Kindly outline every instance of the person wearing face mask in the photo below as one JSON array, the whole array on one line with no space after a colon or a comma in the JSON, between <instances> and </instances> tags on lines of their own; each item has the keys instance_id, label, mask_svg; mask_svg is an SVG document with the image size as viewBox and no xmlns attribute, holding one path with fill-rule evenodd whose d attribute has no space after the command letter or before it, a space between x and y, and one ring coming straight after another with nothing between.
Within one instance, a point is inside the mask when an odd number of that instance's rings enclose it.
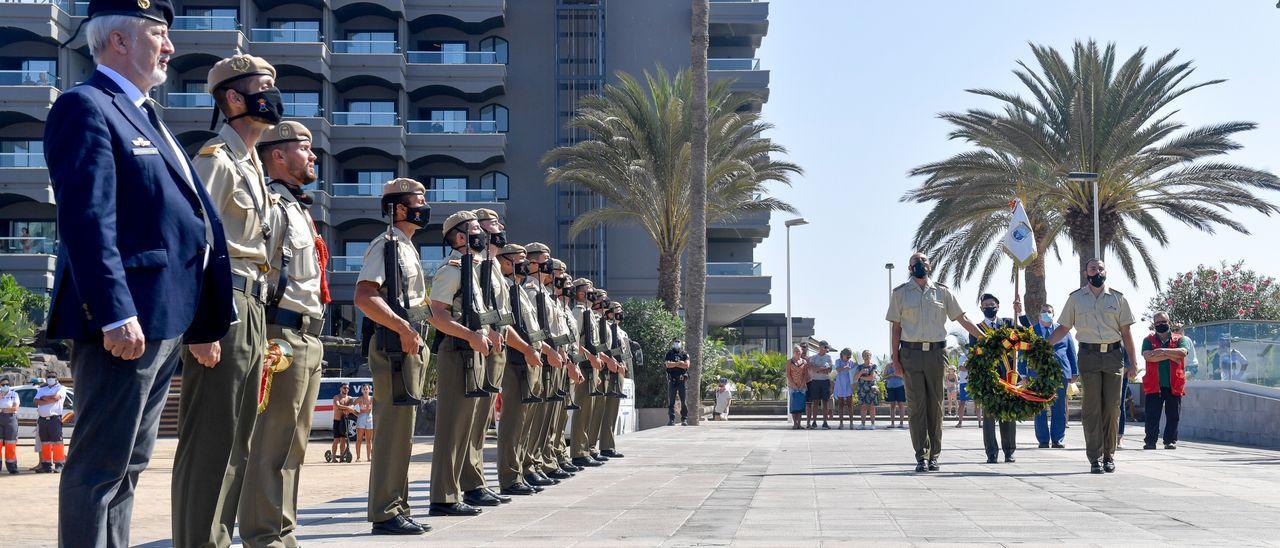
<instances>
[{"instance_id":1,"label":"person wearing face mask","mask_svg":"<svg viewBox=\"0 0 1280 548\"><path fill-rule=\"evenodd\" d=\"M560 469L566 472L575 473L585 469L573 464L570 448L566 435L566 429L569 424L569 411L578 409L574 393L577 385L582 384L585 379L578 364L586 360L586 349L581 345L577 323L573 318L572 279L567 273L567 266L560 259L551 259L553 276L550 283L556 295L556 306L560 328L561 339L564 343L563 350L567 359L564 363L565 375L563 388L566 393L563 401L557 402L549 429L551 438L548 459L557 461Z\"/></svg>"},{"instance_id":2,"label":"person wearing face mask","mask_svg":"<svg viewBox=\"0 0 1280 548\"><path fill-rule=\"evenodd\" d=\"M538 321L536 306L528 294L521 287L531 273L525 247L515 244L505 244L498 256L502 274L505 275L512 312L518 316L506 338L509 345L504 365L508 370L502 376L503 401L498 436L498 475L502 495L531 495L534 491L524 479L524 463L530 448L524 435L530 427L533 411L541 401L536 395L535 383L541 380L542 355L545 332ZM463 498L468 504L481 505L468 499L472 497L468 492Z\"/></svg>"},{"instance_id":3,"label":"person wearing face mask","mask_svg":"<svg viewBox=\"0 0 1280 548\"><path fill-rule=\"evenodd\" d=\"M266 131L258 143L258 151L272 180L268 188L278 213L273 218L269 251L271 270L268 275L270 289L265 310L268 338L285 340L294 350L291 367L273 375L268 406L257 415L246 473L246 488L242 490L239 508L239 534L245 546L295 545L297 484L309 439L312 415L320 384L323 346L318 337L324 325L325 305L330 301L325 273L329 253L307 210L312 198L301 187L316 180L310 131L299 122L285 121Z\"/></svg>"},{"instance_id":4,"label":"person wearing face mask","mask_svg":"<svg viewBox=\"0 0 1280 548\"><path fill-rule=\"evenodd\" d=\"M1016 447L1016 432L1017 422L999 420L999 438L997 442L996 431L997 419L989 414L981 419L984 442L988 465L997 463L1000 451L1003 447L1005 462L1015 462L1014 454ZM978 328L984 333L990 333L998 329L1015 327L1012 319L998 317L1000 301L996 296L988 293L982 295L980 299L980 307L984 318L977 323ZM977 345L978 338L970 334L970 346Z\"/></svg>"},{"instance_id":5,"label":"person wearing face mask","mask_svg":"<svg viewBox=\"0 0 1280 548\"><path fill-rule=\"evenodd\" d=\"M1077 366L1077 354L1074 338L1069 332L1064 338L1053 345L1054 354L1063 371L1063 385L1058 389L1056 397L1048 410L1041 411L1034 417L1035 431L1039 448L1065 448L1064 441L1067 419L1067 385L1075 382L1079 372ZM1020 319L1023 325L1031 327L1037 336L1048 340L1058 326L1054 318L1054 307L1047 303L1042 306L1037 321L1032 325L1029 318L1023 315ZM1029 375L1034 376L1035 371L1028 371Z\"/></svg>"},{"instance_id":6,"label":"person wearing face mask","mask_svg":"<svg viewBox=\"0 0 1280 548\"><path fill-rule=\"evenodd\" d=\"M20 400L16 392L11 389L11 381L7 378L0 378L0 440L3 444L3 455L6 468L9 474L18 474L17 453L18 425L16 414L20 405Z\"/></svg>"},{"instance_id":7,"label":"person wearing face mask","mask_svg":"<svg viewBox=\"0 0 1280 548\"><path fill-rule=\"evenodd\" d=\"M367 247L357 280L354 303L375 326L368 356L374 386L373 421L378 433L374 437L369 479L367 518L372 524L372 533L380 535L403 535L422 534L431 526L414 521L409 503L408 472L417 403L424 399L422 392L429 356L423 338L426 332L424 320L427 292L426 277L412 236L429 222L430 210L425 198L425 188L418 180L398 178L383 184L381 206L390 226ZM441 388L448 378L441 373ZM449 466L442 458L440 467ZM446 442L438 436L437 445Z\"/></svg>"},{"instance_id":8,"label":"person wearing face mask","mask_svg":"<svg viewBox=\"0 0 1280 548\"><path fill-rule=\"evenodd\" d=\"M41 465L37 473L53 473L62 471L65 461L65 447L63 441L63 416L66 392L66 388L60 384L56 374L50 372L45 375L45 384L36 390L34 398L38 413L37 425L41 442Z\"/></svg>"},{"instance_id":9,"label":"person wearing face mask","mask_svg":"<svg viewBox=\"0 0 1280 548\"><path fill-rule=\"evenodd\" d=\"M1163 438L1165 449L1176 449L1181 400L1185 393L1186 374L1184 364L1190 351L1188 339L1179 334L1171 332L1169 314L1163 311L1157 311L1152 318L1154 333L1145 338L1140 351L1146 363L1142 384L1144 396L1145 431L1144 450L1155 449L1159 433L1160 418L1163 411L1166 421Z\"/></svg>"},{"instance_id":10,"label":"person wearing face mask","mask_svg":"<svg viewBox=\"0 0 1280 548\"><path fill-rule=\"evenodd\" d=\"M620 403L623 379L627 378L634 365L631 349L631 340L627 332L620 325L622 319L623 309L622 304L618 302L612 302L607 313L610 328L613 333L615 344L622 355L622 360L618 364L618 370L616 374L616 382L614 389L618 392L605 400L605 408L598 437L599 442L600 455L609 459L625 457L616 450L616 443L614 432L620 410ZM727 415L727 406L725 410Z\"/></svg>"},{"instance_id":11,"label":"person wearing face mask","mask_svg":"<svg viewBox=\"0 0 1280 548\"><path fill-rule=\"evenodd\" d=\"M669 350L665 358L665 367L669 378L668 391L668 426L673 426L675 422L675 404L677 400L681 402L681 426L687 425L687 409L684 403L686 399L686 388L685 383L688 377L688 370L690 366L689 358L681 340L673 339Z\"/></svg>"},{"instance_id":12,"label":"person wearing face mask","mask_svg":"<svg viewBox=\"0 0 1280 548\"><path fill-rule=\"evenodd\" d=\"M172 487L172 518L174 543L180 546L229 546L232 540L258 403L259 386L266 343L265 304L269 266L268 247L275 210L269 196L256 147L263 132L280 121L278 93L271 98L276 71L266 60L248 55L236 55L216 62L208 74L207 91L213 96L215 123L219 112L228 119L216 137L206 142L192 162L193 169L207 188L215 207L223 219L231 265L232 297L238 320L220 342L219 353L211 357L207 351L195 351L183 356L183 388L180 396L178 445L175 453Z\"/></svg>"},{"instance_id":13,"label":"person wearing face mask","mask_svg":"<svg viewBox=\"0 0 1280 548\"><path fill-rule=\"evenodd\" d=\"M946 325L947 320L957 321L973 336L980 337L984 334L968 319L948 287L930 279L931 265L925 254L917 252L908 261L911 280L893 289L885 319L890 323L891 365L903 372L907 393L909 427L917 464L916 472L936 471L940 469L938 460L941 450L944 390Z\"/></svg>"},{"instance_id":14,"label":"person wearing face mask","mask_svg":"<svg viewBox=\"0 0 1280 548\"><path fill-rule=\"evenodd\" d=\"M540 324L547 332L548 347L544 348L545 363L543 367L541 392L544 402L533 405L525 435L526 452L523 476L535 475L548 480L564 480L574 476L577 468L567 464L568 458L560 459L555 439L556 432L563 436L563 422L559 422L560 416L565 413L565 392L572 389L566 383L566 366L573 363L566 348L572 338L567 322L568 314L559 307L557 295L560 291L554 282L564 269L563 263L550 257L550 248L541 242L532 242L525 245L532 274L523 286L535 306Z\"/></svg>"},{"instance_id":15,"label":"person wearing face mask","mask_svg":"<svg viewBox=\"0 0 1280 548\"><path fill-rule=\"evenodd\" d=\"M1089 259L1083 273L1087 281L1086 285L1070 294L1058 319L1058 324L1048 342L1057 345L1074 327L1079 341L1079 375L1083 381L1082 420L1086 442L1086 455L1090 463L1092 473L1109 473L1115 470L1114 455L1118 441L1118 430L1122 384L1136 374L1136 355L1130 327L1135 320L1124 294L1106 286L1106 266L1100 258Z\"/></svg>"},{"instance_id":16,"label":"person wearing face mask","mask_svg":"<svg viewBox=\"0 0 1280 548\"><path fill-rule=\"evenodd\" d=\"M573 310L573 320L577 325L580 345L584 348L586 359L578 364L585 381L575 387L575 401L580 408L574 412L571 428L571 447L572 463L579 467L597 467L603 465L603 461L593 458L590 453L589 434L591 418L597 405L603 405L598 396L599 380L605 366L604 351L598 327L598 317L593 310L598 294L589 279L579 278L572 283L572 290L576 301Z\"/></svg>"}]
</instances>

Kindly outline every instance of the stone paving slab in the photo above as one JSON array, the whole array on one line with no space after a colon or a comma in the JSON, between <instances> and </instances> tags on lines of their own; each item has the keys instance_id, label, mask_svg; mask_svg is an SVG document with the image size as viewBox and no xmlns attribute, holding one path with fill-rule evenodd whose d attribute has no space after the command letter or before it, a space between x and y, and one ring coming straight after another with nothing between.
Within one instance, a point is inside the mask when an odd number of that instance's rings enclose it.
<instances>
[{"instance_id":1,"label":"stone paving slab","mask_svg":"<svg viewBox=\"0 0 1280 548\"><path fill-rule=\"evenodd\" d=\"M1079 424L1071 425L1065 450L1037 449L1030 423L1020 426L1017 463L986 465L979 428L945 429L941 472L914 474L909 437L905 430L849 431L792 431L777 420L706 423L699 427L664 427L621 437L619 450L627 455L545 491L471 518L425 518L435 531L420 537L377 537L368 535L363 493L302 509L300 540L307 545L442 546L647 546L910 546L922 544L979 546L1030 545L1165 546L1172 545L1280 546L1280 451L1185 442L1175 451L1142 451L1132 435L1117 456L1117 474L1089 475ZM411 482L412 502L423 516L430 484L424 480Z\"/></svg>"}]
</instances>

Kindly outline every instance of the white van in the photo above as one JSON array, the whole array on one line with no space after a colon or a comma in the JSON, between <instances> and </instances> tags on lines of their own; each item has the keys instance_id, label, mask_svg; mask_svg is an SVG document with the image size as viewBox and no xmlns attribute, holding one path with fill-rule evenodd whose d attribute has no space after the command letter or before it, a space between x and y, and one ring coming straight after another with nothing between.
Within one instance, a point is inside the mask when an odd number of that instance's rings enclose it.
<instances>
[{"instance_id":1,"label":"white van","mask_svg":"<svg viewBox=\"0 0 1280 548\"><path fill-rule=\"evenodd\" d=\"M321 383L315 405L311 427L313 432L320 430L331 432L333 427L333 399L339 392L339 388L344 382L350 386L349 395L353 398L359 397L362 386L369 385L372 392L372 379L368 377L326 377L321 379ZM349 433L350 439L355 440L355 432L352 428Z\"/></svg>"},{"instance_id":2,"label":"white van","mask_svg":"<svg viewBox=\"0 0 1280 548\"><path fill-rule=\"evenodd\" d=\"M34 401L37 387L29 384L12 386L11 390L17 393L20 403L17 415L19 426L19 438L34 439L37 427L38 411ZM74 412L74 390L68 387L64 404L64 415ZM63 437L68 440L72 435L75 421L74 416L64 423Z\"/></svg>"}]
</instances>

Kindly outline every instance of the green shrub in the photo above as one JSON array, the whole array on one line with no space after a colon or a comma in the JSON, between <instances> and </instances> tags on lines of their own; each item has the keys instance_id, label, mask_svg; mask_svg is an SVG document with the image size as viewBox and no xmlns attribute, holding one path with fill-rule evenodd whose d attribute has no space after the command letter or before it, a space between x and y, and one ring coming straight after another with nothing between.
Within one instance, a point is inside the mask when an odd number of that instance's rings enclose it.
<instances>
[{"instance_id":1,"label":"green shrub","mask_svg":"<svg viewBox=\"0 0 1280 548\"><path fill-rule=\"evenodd\" d=\"M623 329L627 331L631 339L640 345L643 353L642 363L636 365L634 373L636 407L665 407L667 398L667 374L665 368L665 357L673 338L683 338L684 325L682 320L664 309L661 301L654 299L629 299L623 303ZM693 395L698 393L690 389Z\"/></svg>"}]
</instances>

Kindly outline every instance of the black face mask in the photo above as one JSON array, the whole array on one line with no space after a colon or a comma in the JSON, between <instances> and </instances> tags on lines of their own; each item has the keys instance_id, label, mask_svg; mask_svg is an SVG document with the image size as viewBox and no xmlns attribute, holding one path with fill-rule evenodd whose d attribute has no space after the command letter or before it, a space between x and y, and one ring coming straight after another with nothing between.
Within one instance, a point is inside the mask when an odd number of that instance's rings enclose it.
<instances>
[{"instance_id":1,"label":"black face mask","mask_svg":"<svg viewBox=\"0 0 1280 548\"><path fill-rule=\"evenodd\" d=\"M283 119L283 100L280 89L274 86L260 92L251 94L247 93L241 93L246 103L247 111L227 119L228 122L243 117L253 117L272 125L277 124Z\"/></svg>"},{"instance_id":2,"label":"black face mask","mask_svg":"<svg viewBox=\"0 0 1280 548\"><path fill-rule=\"evenodd\" d=\"M526 260L513 263L513 270L516 275L523 276L527 276L531 273L530 269L530 265L529 261Z\"/></svg>"},{"instance_id":3,"label":"black face mask","mask_svg":"<svg viewBox=\"0 0 1280 548\"><path fill-rule=\"evenodd\" d=\"M507 245L508 241L506 232L505 231L501 231L493 233L489 233L489 244L500 247Z\"/></svg>"},{"instance_id":4,"label":"black face mask","mask_svg":"<svg viewBox=\"0 0 1280 548\"><path fill-rule=\"evenodd\" d=\"M997 316L998 308L994 307L983 307L982 310L984 316L989 319L993 319Z\"/></svg>"},{"instance_id":5,"label":"black face mask","mask_svg":"<svg viewBox=\"0 0 1280 548\"><path fill-rule=\"evenodd\" d=\"M1103 274L1096 274L1088 277L1090 283L1093 287L1100 288L1103 286L1106 280L1106 276Z\"/></svg>"},{"instance_id":6,"label":"black face mask","mask_svg":"<svg viewBox=\"0 0 1280 548\"><path fill-rule=\"evenodd\" d=\"M407 204L402 204L406 209L406 213L404 221L411 223L421 228L426 226L429 222L431 210L430 206L426 203L421 206L411 206Z\"/></svg>"},{"instance_id":7,"label":"black face mask","mask_svg":"<svg viewBox=\"0 0 1280 548\"><path fill-rule=\"evenodd\" d=\"M1155 324L1154 329L1158 334L1163 334L1169 331L1169 324Z\"/></svg>"},{"instance_id":8,"label":"black face mask","mask_svg":"<svg viewBox=\"0 0 1280 548\"><path fill-rule=\"evenodd\" d=\"M928 275L928 270L926 266L923 261L919 261L911 265L910 271L912 276L916 278L924 278Z\"/></svg>"},{"instance_id":9,"label":"black face mask","mask_svg":"<svg viewBox=\"0 0 1280 548\"><path fill-rule=\"evenodd\" d=\"M482 232L477 234L468 234L468 247L474 252L481 252L485 249L489 239L487 233Z\"/></svg>"},{"instance_id":10,"label":"black face mask","mask_svg":"<svg viewBox=\"0 0 1280 548\"><path fill-rule=\"evenodd\" d=\"M562 289L566 287L567 280L562 277L558 277L553 280L553 284L555 288Z\"/></svg>"}]
</instances>

